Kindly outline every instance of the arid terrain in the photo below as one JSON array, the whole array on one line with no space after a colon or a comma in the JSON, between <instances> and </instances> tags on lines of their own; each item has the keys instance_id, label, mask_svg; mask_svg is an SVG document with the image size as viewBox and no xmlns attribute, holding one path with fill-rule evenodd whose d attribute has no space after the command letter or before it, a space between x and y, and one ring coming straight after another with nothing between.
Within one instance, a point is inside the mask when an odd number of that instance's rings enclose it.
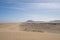
<instances>
[{"instance_id":1,"label":"arid terrain","mask_svg":"<svg viewBox=\"0 0 60 40\"><path fill-rule=\"evenodd\" d=\"M0 40L60 40L60 23L0 23Z\"/></svg>"},{"instance_id":2,"label":"arid terrain","mask_svg":"<svg viewBox=\"0 0 60 40\"><path fill-rule=\"evenodd\" d=\"M49 33L45 33L33 32L0 32L0 40L60 40L60 34Z\"/></svg>"}]
</instances>

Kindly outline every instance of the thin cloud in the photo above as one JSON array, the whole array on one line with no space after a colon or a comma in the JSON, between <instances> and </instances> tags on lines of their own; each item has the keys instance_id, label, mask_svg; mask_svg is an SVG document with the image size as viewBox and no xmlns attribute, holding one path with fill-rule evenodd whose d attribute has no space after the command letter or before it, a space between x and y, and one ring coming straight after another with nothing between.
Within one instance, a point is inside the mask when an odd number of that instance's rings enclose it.
<instances>
[{"instance_id":1,"label":"thin cloud","mask_svg":"<svg viewBox=\"0 0 60 40\"><path fill-rule=\"evenodd\" d=\"M7 11L11 11L9 9L13 9L13 10L19 10L18 13L21 13L21 14L19 14L20 17L21 17L21 18L18 18L18 19L21 19L22 18L26 20L26 19L32 19L32 20L46 20L47 21L48 20L60 19L60 14L59 14L60 13L60 3L55 3L51 0L54 3L48 2L48 0L45 1L42 1L42 0L37 0L37 1L36 0L33 0L33 1L32 0L29 0L29 1L28 0L5 0L5 1L4 0L0 1L0 2L3 2L0 5L1 10L3 8L3 11L5 7L6 9L8 9L8 10L6 10L6 13L7 13ZM22 13L20 12L22 10L22 12L24 12L24 15L21 15ZM15 20L17 19L14 16ZM5 19L4 18L2 19L4 21ZM14 13L17 13L14 11ZM13 11L11 10L12 12L11 12L12 13ZM39 4L38 2L40 2ZM54 9L53 11L52 9ZM3 14L5 14L4 12ZM26 16L28 14L28 16ZM16 17L18 17L18 15ZM20 16L23 16L23 17ZM50 9L48 10L48 9ZM50 14L50 13L52 13ZM24 16L24 15L26 15ZM41 16L41 15L43 15ZM49 15L51 15L49 16ZM50 1L50 0L49 0ZM58 2L58 1L57 1ZM25 2L25 3L24 2ZM47 2L48 2L48 3ZM43 9L43 10L42 10ZM59 10L58 10L59 9ZM42 12L41 11L42 11ZM56 13L56 14L55 14ZM14 14L15 15L15 14ZM30 14L31 14L31 15ZM45 14L46 14L46 15ZM30 15L30 16L29 16ZM47 15L48 15L48 16ZM55 16L54 16L55 15ZM12 16L13 17L13 16ZM27 18L26 18L27 17ZM8 19L8 18L7 18ZM12 18L11 19L12 19Z\"/></svg>"},{"instance_id":2,"label":"thin cloud","mask_svg":"<svg viewBox=\"0 0 60 40\"><path fill-rule=\"evenodd\" d=\"M43 9L56 9L54 10L59 9L60 11L60 3L29 3L17 4L19 3L15 4L17 3L14 4L15 6L10 5L12 6L10 7L9 7L5 6L7 7L3 6L5 7L1 6L0 7L5 8L13 9L26 10L30 10L34 9L38 10ZM16 5L17 5L18 6L16 6Z\"/></svg>"},{"instance_id":3,"label":"thin cloud","mask_svg":"<svg viewBox=\"0 0 60 40\"><path fill-rule=\"evenodd\" d=\"M37 21L47 21L59 19L58 16L56 16L46 15L42 14L44 15L32 14L27 14L27 15L26 19L30 20L29 19Z\"/></svg>"},{"instance_id":4,"label":"thin cloud","mask_svg":"<svg viewBox=\"0 0 60 40\"><path fill-rule=\"evenodd\" d=\"M5 1L3 2L18 2L29 3L44 3L55 2L60 2L60 0L0 0L1 2Z\"/></svg>"},{"instance_id":5,"label":"thin cloud","mask_svg":"<svg viewBox=\"0 0 60 40\"><path fill-rule=\"evenodd\" d=\"M60 9L60 3L30 3L26 5L27 6L23 8L30 9Z\"/></svg>"},{"instance_id":6,"label":"thin cloud","mask_svg":"<svg viewBox=\"0 0 60 40\"><path fill-rule=\"evenodd\" d=\"M0 6L2 8L12 9L15 10L13 9L18 10L24 10L24 8L12 7L6 7Z\"/></svg>"}]
</instances>

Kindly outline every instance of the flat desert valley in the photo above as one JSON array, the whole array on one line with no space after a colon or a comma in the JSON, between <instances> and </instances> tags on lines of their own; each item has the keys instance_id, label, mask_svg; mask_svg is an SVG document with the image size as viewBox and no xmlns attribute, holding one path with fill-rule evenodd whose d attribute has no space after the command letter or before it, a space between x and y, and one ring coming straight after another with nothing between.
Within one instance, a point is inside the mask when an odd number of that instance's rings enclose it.
<instances>
[{"instance_id":1,"label":"flat desert valley","mask_svg":"<svg viewBox=\"0 0 60 40\"><path fill-rule=\"evenodd\" d=\"M0 23L0 40L60 40L60 32L59 27L60 29L60 25L56 24L58 25L54 24L44 24L46 23L41 24L29 23ZM57 27L58 27L58 28L57 29Z\"/></svg>"}]
</instances>

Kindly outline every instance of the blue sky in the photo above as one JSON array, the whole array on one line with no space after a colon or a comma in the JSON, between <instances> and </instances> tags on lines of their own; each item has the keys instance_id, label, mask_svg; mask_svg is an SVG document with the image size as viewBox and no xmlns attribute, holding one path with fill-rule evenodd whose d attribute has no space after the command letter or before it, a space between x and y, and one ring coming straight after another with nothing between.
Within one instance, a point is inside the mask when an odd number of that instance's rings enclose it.
<instances>
[{"instance_id":1,"label":"blue sky","mask_svg":"<svg viewBox=\"0 0 60 40\"><path fill-rule=\"evenodd\" d=\"M22 22L28 20L41 21L45 21L56 20L60 20L60 0L0 0L0 22Z\"/></svg>"}]
</instances>

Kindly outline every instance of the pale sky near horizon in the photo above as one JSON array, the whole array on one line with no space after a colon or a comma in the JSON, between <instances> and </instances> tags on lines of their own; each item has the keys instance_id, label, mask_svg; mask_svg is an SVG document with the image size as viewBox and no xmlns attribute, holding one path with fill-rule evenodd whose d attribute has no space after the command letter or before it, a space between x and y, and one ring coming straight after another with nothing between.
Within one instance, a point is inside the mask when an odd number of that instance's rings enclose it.
<instances>
[{"instance_id":1,"label":"pale sky near horizon","mask_svg":"<svg viewBox=\"0 0 60 40\"><path fill-rule=\"evenodd\" d=\"M0 22L22 22L28 20L41 21L45 21L56 20L60 20L60 0L0 0Z\"/></svg>"}]
</instances>

